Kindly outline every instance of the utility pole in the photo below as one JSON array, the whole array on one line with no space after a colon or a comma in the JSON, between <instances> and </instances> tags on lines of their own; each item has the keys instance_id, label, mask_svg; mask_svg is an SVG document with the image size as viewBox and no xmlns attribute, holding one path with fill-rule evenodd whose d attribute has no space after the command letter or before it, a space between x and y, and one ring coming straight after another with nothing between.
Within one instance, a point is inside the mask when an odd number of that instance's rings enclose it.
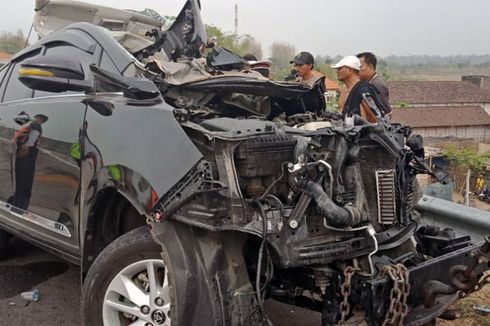
<instances>
[{"instance_id":1,"label":"utility pole","mask_svg":"<svg viewBox=\"0 0 490 326\"><path fill-rule=\"evenodd\" d=\"M239 45L238 44L238 6L235 2L234 10L235 8L235 25L234 36L235 46Z\"/></svg>"}]
</instances>

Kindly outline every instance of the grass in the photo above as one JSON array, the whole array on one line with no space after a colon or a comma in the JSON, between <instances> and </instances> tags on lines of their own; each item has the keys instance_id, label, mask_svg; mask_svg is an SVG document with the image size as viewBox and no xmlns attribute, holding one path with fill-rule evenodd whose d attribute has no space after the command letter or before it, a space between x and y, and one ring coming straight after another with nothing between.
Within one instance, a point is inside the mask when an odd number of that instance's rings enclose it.
<instances>
[{"instance_id":1,"label":"grass","mask_svg":"<svg viewBox=\"0 0 490 326\"><path fill-rule=\"evenodd\" d=\"M459 300L451 307L458 310L462 313L461 317L453 321L449 321L438 319L436 324L439 326L490 326L490 313L485 316L478 313L473 309L474 304L479 305L490 307L490 284L487 285L477 292L473 293L467 297ZM487 274L490 274L488 271Z\"/></svg>"}]
</instances>

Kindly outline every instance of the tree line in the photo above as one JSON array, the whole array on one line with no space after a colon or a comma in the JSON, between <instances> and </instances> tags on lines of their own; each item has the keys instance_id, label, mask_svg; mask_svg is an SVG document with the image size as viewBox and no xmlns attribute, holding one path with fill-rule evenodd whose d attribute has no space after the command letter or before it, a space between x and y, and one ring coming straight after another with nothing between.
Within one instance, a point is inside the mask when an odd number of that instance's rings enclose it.
<instances>
[{"instance_id":1,"label":"tree line","mask_svg":"<svg viewBox=\"0 0 490 326\"><path fill-rule=\"evenodd\" d=\"M15 31L0 31L0 51L5 52L10 54L14 54L21 50L25 47L26 43L26 38L21 30L19 29Z\"/></svg>"},{"instance_id":2,"label":"tree line","mask_svg":"<svg viewBox=\"0 0 490 326\"><path fill-rule=\"evenodd\" d=\"M483 55L453 55L449 56L431 55L392 55L384 57L378 57L378 71L386 80L397 79L408 73L417 73L429 71L442 71L451 69L454 71L471 69L475 70L482 69L490 70L490 54ZM281 41L275 42L270 45L270 57L264 57L261 43L250 34L236 34L224 31L219 27L212 25L206 25L208 38L216 37L218 45L224 47L241 55L252 54L259 59L267 59L272 61L273 78L279 80L283 79L290 74L291 68L289 61L293 59L296 53L304 49L297 49L293 44ZM13 54L24 48L26 44L26 38L21 29L14 31L0 31L0 51ZM342 55L335 55L315 54L315 69L335 80L335 71L329 66L341 59ZM176 17L165 16L159 18L171 23Z\"/></svg>"}]
</instances>

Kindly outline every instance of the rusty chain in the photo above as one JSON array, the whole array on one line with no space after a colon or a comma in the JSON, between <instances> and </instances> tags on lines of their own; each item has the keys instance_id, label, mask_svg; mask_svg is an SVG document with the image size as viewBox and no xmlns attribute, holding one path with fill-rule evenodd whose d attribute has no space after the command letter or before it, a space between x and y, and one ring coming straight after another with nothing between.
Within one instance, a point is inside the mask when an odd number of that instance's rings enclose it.
<instances>
[{"instance_id":1,"label":"rusty chain","mask_svg":"<svg viewBox=\"0 0 490 326\"><path fill-rule=\"evenodd\" d=\"M387 265L382 268L380 272L380 277L385 277L387 274L393 282L393 286L390 292L390 304L383 323L381 324L384 326L401 326L405 317L408 313L407 299L410 292L409 273L407 268L402 264L397 264L393 265ZM349 301L349 297L351 293L351 283L353 275L361 269L349 266L344 269L344 281L341 287L341 293L343 300L340 304L340 309L341 315L340 324L345 324L346 321L351 309Z\"/></svg>"},{"instance_id":2,"label":"rusty chain","mask_svg":"<svg viewBox=\"0 0 490 326\"><path fill-rule=\"evenodd\" d=\"M346 323L345 322L347 317L350 312L350 304L348 301L351 291L351 283L352 277L355 273L356 272L361 270L359 268L355 268L351 266L349 266L344 269L344 281L341 287L341 294L343 298L343 300L340 304L340 308L341 316L340 324Z\"/></svg>"},{"instance_id":3,"label":"rusty chain","mask_svg":"<svg viewBox=\"0 0 490 326\"><path fill-rule=\"evenodd\" d=\"M393 286L390 292L390 302L389 307L382 325L385 326L403 325L403 321L408 312L407 299L410 292L409 275L408 269L402 264L396 264L394 265L387 265L382 268L380 272L381 277L388 275L393 282Z\"/></svg>"}]
</instances>

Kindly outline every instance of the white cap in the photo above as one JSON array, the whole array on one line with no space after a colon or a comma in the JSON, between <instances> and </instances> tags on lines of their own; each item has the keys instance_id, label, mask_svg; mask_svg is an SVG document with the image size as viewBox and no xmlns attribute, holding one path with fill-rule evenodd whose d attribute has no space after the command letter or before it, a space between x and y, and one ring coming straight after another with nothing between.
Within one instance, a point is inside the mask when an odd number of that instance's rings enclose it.
<instances>
[{"instance_id":1,"label":"white cap","mask_svg":"<svg viewBox=\"0 0 490 326\"><path fill-rule=\"evenodd\" d=\"M360 68L361 64L359 59L355 56L351 55L343 57L337 64L331 65L331 67L336 69L346 66L356 70L360 70Z\"/></svg>"}]
</instances>

